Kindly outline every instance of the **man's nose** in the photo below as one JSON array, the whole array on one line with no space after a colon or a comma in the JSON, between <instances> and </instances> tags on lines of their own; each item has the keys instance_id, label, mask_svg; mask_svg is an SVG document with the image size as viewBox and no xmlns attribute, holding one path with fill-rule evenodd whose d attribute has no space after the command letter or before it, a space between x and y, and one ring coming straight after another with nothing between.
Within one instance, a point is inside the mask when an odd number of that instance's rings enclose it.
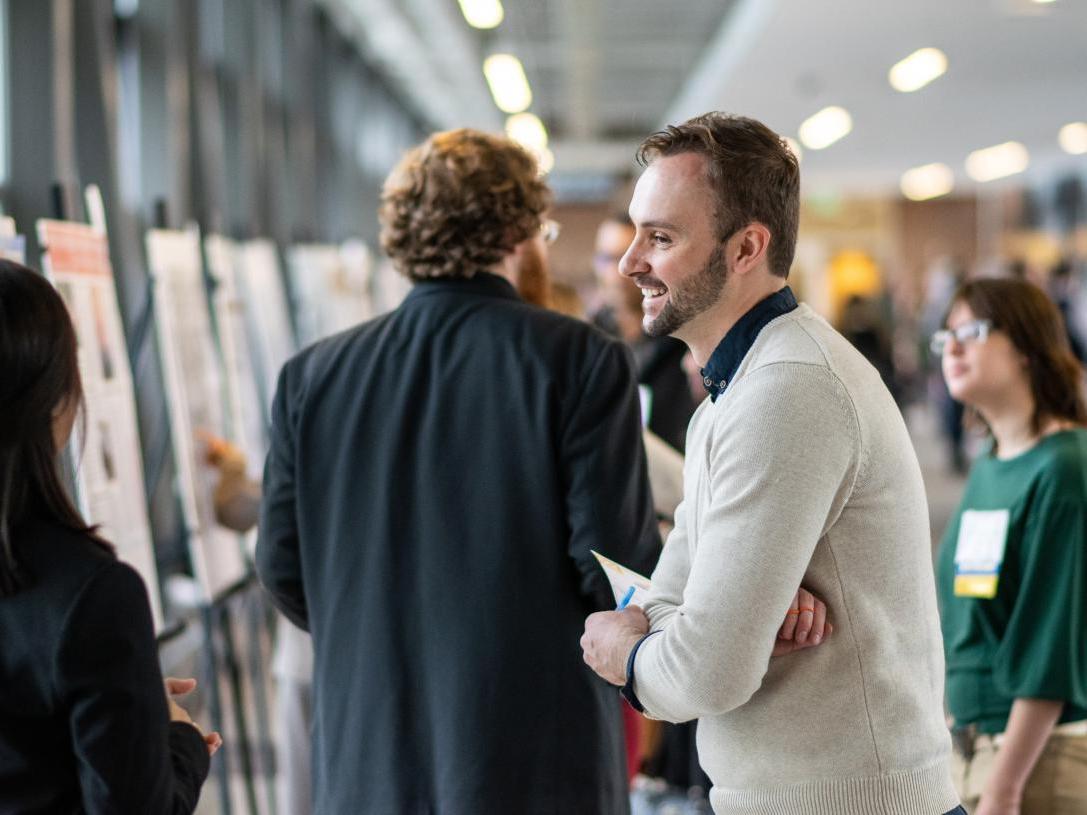
<instances>
[{"instance_id":1,"label":"man's nose","mask_svg":"<svg viewBox=\"0 0 1087 815\"><path fill-rule=\"evenodd\" d=\"M621 275L628 278L632 278L637 275L644 272L644 269L640 268L642 264L638 255L636 247L636 243L632 243L620 259L618 265L618 270Z\"/></svg>"}]
</instances>

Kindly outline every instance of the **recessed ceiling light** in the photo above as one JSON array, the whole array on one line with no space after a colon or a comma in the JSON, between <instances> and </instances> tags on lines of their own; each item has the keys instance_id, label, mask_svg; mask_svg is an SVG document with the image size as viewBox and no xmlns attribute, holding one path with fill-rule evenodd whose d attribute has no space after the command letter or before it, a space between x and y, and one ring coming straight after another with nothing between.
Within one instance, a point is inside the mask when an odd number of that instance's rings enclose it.
<instances>
[{"instance_id":1,"label":"recessed ceiling light","mask_svg":"<svg viewBox=\"0 0 1087 815\"><path fill-rule=\"evenodd\" d=\"M536 152L537 161L540 174L544 175L550 172L554 168L555 160L553 153L548 147L545 147Z\"/></svg>"},{"instance_id":2,"label":"recessed ceiling light","mask_svg":"<svg viewBox=\"0 0 1087 815\"><path fill-rule=\"evenodd\" d=\"M966 161L966 171L975 181L984 182L995 180L1021 172L1029 166L1029 155L1027 149L1020 143L1012 141L971 152Z\"/></svg>"},{"instance_id":3,"label":"recessed ceiling light","mask_svg":"<svg viewBox=\"0 0 1087 815\"><path fill-rule=\"evenodd\" d=\"M945 195L952 190L954 183L954 175L950 167L941 163L933 163L913 168L902 174L900 186L904 195L911 200L920 201Z\"/></svg>"},{"instance_id":4,"label":"recessed ceiling light","mask_svg":"<svg viewBox=\"0 0 1087 815\"><path fill-rule=\"evenodd\" d=\"M799 143L794 139L790 137L783 137L786 144L797 160L798 164L803 160L803 151Z\"/></svg>"},{"instance_id":5,"label":"recessed ceiling light","mask_svg":"<svg viewBox=\"0 0 1087 815\"><path fill-rule=\"evenodd\" d=\"M847 135L852 129L852 119L848 111L841 107L831 106L823 109L806 120L801 125L798 132L800 140L806 148L815 150L824 149Z\"/></svg>"},{"instance_id":6,"label":"recessed ceiling light","mask_svg":"<svg viewBox=\"0 0 1087 815\"><path fill-rule=\"evenodd\" d=\"M548 137L547 131L542 121L533 113L523 112L512 115L506 119L505 132L510 138L531 150L538 151L547 147Z\"/></svg>"},{"instance_id":7,"label":"recessed ceiling light","mask_svg":"<svg viewBox=\"0 0 1087 815\"><path fill-rule=\"evenodd\" d=\"M929 47L917 50L890 68L888 78L892 87L901 92L913 92L923 87L946 72L948 63L946 55L938 49Z\"/></svg>"},{"instance_id":8,"label":"recessed ceiling light","mask_svg":"<svg viewBox=\"0 0 1087 815\"><path fill-rule=\"evenodd\" d=\"M508 54L495 54L487 58L484 62L483 70L496 105L505 113L517 113L525 110L531 105L532 96L522 64L515 56Z\"/></svg>"},{"instance_id":9,"label":"recessed ceiling light","mask_svg":"<svg viewBox=\"0 0 1087 815\"><path fill-rule=\"evenodd\" d=\"M1076 155L1087 153L1087 122L1074 122L1066 125L1059 131L1059 142L1062 148L1067 152L1071 154Z\"/></svg>"},{"instance_id":10,"label":"recessed ceiling light","mask_svg":"<svg viewBox=\"0 0 1087 815\"><path fill-rule=\"evenodd\" d=\"M500 0L459 0L459 4L466 21L472 26L478 29L493 29L501 23L504 17L504 11Z\"/></svg>"}]
</instances>

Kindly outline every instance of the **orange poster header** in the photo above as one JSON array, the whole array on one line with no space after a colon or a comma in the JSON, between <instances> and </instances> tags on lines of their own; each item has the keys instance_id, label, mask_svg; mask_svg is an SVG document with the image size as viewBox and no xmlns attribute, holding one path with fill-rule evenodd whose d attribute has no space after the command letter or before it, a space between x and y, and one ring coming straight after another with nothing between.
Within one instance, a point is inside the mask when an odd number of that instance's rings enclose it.
<instances>
[{"instance_id":1,"label":"orange poster header","mask_svg":"<svg viewBox=\"0 0 1087 815\"><path fill-rule=\"evenodd\" d=\"M37 224L39 240L44 250L43 261L51 274L79 274L112 277L107 237L88 225L76 222L42 219Z\"/></svg>"}]
</instances>

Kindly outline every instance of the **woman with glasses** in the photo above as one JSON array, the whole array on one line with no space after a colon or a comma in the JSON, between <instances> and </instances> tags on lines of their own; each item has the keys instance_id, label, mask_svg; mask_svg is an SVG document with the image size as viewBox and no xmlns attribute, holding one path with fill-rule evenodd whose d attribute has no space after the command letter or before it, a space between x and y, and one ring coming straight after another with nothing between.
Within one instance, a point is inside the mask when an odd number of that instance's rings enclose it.
<instances>
[{"instance_id":1,"label":"woman with glasses","mask_svg":"<svg viewBox=\"0 0 1087 815\"><path fill-rule=\"evenodd\" d=\"M947 703L953 719L956 777L964 804L975 815L1064 815L1087 812L1087 413L1082 372L1069 347L1058 309L1039 288L1019 280L987 279L968 282L955 295L944 326L932 340L952 396L966 405L971 418L987 432L991 443L971 469L962 502L946 530L938 556L937 575L947 666Z\"/></svg>"},{"instance_id":2,"label":"woman with glasses","mask_svg":"<svg viewBox=\"0 0 1087 815\"><path fill-rule=\"evenodd\" d=\"M82 402L75 333L62 299L43 277L20 265L0 260L0 813L135 813L161 815L192 813L208 770L209 756L222 743L217 734L202 735L182 708L167 696L191 692L193 680L167 680L165 688L158 664L150 608L144 584L134 570L116 559L112 547L81 519L62 485L57 458L67 443Z\"/></svg>"}]
</instances>

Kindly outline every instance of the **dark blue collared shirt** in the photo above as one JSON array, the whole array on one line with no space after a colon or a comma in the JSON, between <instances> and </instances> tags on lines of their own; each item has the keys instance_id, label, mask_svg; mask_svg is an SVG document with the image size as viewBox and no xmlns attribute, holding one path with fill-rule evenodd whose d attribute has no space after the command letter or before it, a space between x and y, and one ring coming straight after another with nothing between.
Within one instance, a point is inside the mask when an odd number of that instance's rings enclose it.
<instances>
[{"instance_id":1,"label":"dark blue collared shirt","mask_svg":"<svg viewBox=\"0 0 1087 815\"><path fill-rule=\"evenodd\" d=\"M790 288L787 286L758 303L738 320L726 334L712 354L705 367L701 369L704 385L713 401L722 394L737 371L743 358L750 349L761 330L771 321L797 308L797 301Z\"/></svg>"}]
</instances>

